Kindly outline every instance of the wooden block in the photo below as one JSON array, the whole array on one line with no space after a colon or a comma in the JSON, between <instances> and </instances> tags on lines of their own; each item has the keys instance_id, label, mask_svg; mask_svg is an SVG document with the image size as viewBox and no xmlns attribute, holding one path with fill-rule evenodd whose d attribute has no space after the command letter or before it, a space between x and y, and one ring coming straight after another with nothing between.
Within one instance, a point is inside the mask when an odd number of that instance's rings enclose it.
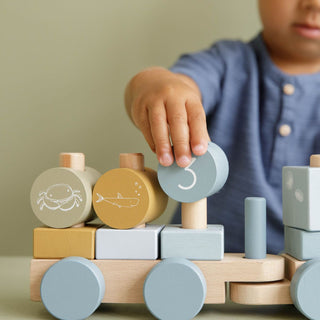
<instances>
[{"instance_id":1,"label":"wooden block","mask_svg":"<svg viewBox=\"0 0 320 320\"><path fill-rule=\"evenodd\" d=\"M293 277L291 283L290 291L293 302L296 308L304 315L309 319L320 319L320 310L319 306L320 296L320 260L318 259L308 261L299 268Z\"/></svg>"},{"instance_id":2,"label":"wooden block","mask_svg":"<svg viewBox=\"0 0 320 320\"><path fill-rule=\"evenodd\" d=\"M86 167L85 171L76 170L63 167L50 169L42 173L34 182L31 191L31 205L34 213L41 222L50 227L57 228L65 228L94 219L95 215L92 206L92 190L93 186L101 174L93 168Z\"/></svg>"},{"instance_id":3,"label":"wooden block","mask_svg":"<svg viewBox=\"0 0 320 320\"><path fill-rule=\"evenodd\" d=\"M86 227L62 229L44 228L35 228L33 235L33 254L34 258L45 259L59 259L71 256L77 256L89 259L95 259L95 235L96 231L99 226L86 226Z\"/></svg>"},{"instance_id":4,"label":"wooden block","mask_svg":"<svg viewBox=\"0 0 320 320\"><path fill-rule=\"evenodd\" d=\"M219 191L225 183L228 176L229 169L228 162L225 154L221 148L210 141L208 145L208 150L204 155L200 156L192 155L192 162L185 168L180 167L174 162L171 166L165 167L159 164L158 171L158 177L160 184L163 189L169 196L177 201L186 203L198 201Z\"/></svg>"},{"instance_id":5,"label":"wooden block","mask_svg":"<svg viewBox=\"0 0 320 320\"><path fill-rule=\"evenodd\" d=\"M225 282L265 282L282 280L284 277L284 257L272 255L267 255L266 259L244 259L244 254L232 254L226 253L223 260L219 261L193 261L201 270L206 280L207 286L207 293L205 303L225 303ZM143 287L145 279L152 268L158 264L161 260L92 260L99 268L104 276L106 288L106 292L102 302L109 303L143 303ZM34 301L40 301L40 286L42 277L48 268L59 260L47 259L33 259L31 262L30 281L31 291L31 299Z\"/></svg>"},{"instance_id":6,"label":"wooden block","mask_svg":"<svg viewBox=\"0 0 320 320\"><path fill-rule=\"evenodd\" d=\"M206 229L207 227L207 198L204 198L200 200L195 202L189 203L181 203L181 220L182 228L189 229Z\"/></svg>"},{"instance_id":7,"label":"wooden block","mask_svg":"<svg viewBox=\"0 0 320 320\"><path fill-rule=\"evenodd\" d=\"M42 279L41 286L41 298L47 310L55 317L59 319L86 319L98 308L105 293L105 284L103 276L98 267L93 263L86 259L78 257L69 257L58 262L49 268Z\"/></svg>"},{"instance_id":8,"label":"wooden block","mask_svg":"<svg viewBox=\"0 0 320 320\"><path fill-rule=\"evenodd\" d=\"M300 260L307 260L316 258L320 258L320 232L313 232L289 227L285 226L284 232L285 238L284 236L285 242L285 247L284 251L290 255Z\"/></svg>"},{"instance_id":9,"label":"wooden block","mask_svg":"<svg viewBox=\"0 0 320 320\"><path fill-rule=\"evenodd\" d=\"M202 272L195 264L188 260L183 258L170 258L162 261L150 271L145 281L144 290L144 296L145 302L150 312L158 319L193 319L199 313L203 306L207 290L206 286L206 282Z\"/></svg>"},{"instance_id":10,"label":"wooden block","mask_svg":"<svg viewBox=\"0 0 320 320\"><path fill-rule=\"evenodd\" d=\"M260 305L291 304L293 303L290 294L290 281L286 279L285 280L268 283L246 283L234 282L230 283L230 298L233 302L241 304L252 305Z\"/></svg>"},{"instance_id":11,"label":"wooden block","mask_svg":"<svg viewBox=\"0 0 320 320\"><path fill-rule=\"evenodd\" d=\"M283 185L282 189L283 197L283 219L284 225L309 231L320 231L320 217L319 213L320 207L320 199L318 190L320 189L320 168L314 167L309 167L283 167Z\"/></svg>"},{"instance_id":12,"label":"wooden block","mask_svg":"<svg viewBox=\"0 0 320 320\"><path fill-rule=\"evenodd\" d=\"M301 261L287 254L282 254L285 260L285 275L286 279L291 280L297 269L305 263L305 261Z\"/></svg>"},{"instance_id":13,"label":"wooden block","mask_svg":"<svg viewBox=\"0 0 320 320\"><path fill-rule=\"evenodd\" d=\"M159 251L160 232L164 226L162 225L148 225L144 228L137 228L125 230L111 229L107 227L100 228L96 233L96 259L158 259Z\"/></svg>"},{"instance_id":14,"label":"wooden block","mask_svg":"<svg viewBox=\"0 0 320 320\"><path fill-rule=\"evenodd\" d=\"M97 182L93 191L93 205L96 212L99 217L104 223L113 228L120 229L128 229L151 221L159 217L163 212L167 205L168 198L161 188L157 180L157 176L155 171L147 168L143 171L126 168L118 168L106 172Z\"/></svg>"},{"instance_id":15,"label":"wooden block","mask_svg":"<svg viewBox=\"0 0 320 320\"><path fill-rule=\"evenodd\" d=\"M224 229L222 225L210 225L205 229L184 229L179 226L181 225L168 225L161 231L161 258L163 259L171 257L180 257L195 260L222 260L224 253Z\"/></svg>"}]
</instances>

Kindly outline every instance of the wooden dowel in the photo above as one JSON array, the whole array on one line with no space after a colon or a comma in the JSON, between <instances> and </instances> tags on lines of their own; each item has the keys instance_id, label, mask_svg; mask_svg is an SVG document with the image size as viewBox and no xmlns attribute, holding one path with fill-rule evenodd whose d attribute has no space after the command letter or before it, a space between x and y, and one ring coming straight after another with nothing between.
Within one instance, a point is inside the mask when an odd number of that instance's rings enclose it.
<instances>
[{"instance_id":1,"label":"wooden dowel","mask_svg":"<svg viewBox=\"0 0 320 320\"><path fill-rule=\"evenodd\" d=\"M200 200L195 202L189 203L181 203L181 212L182 228L189 229L206 229L207 227L207 198L204 198Z\"/></svg>"},{"instance_id":2,"label":"wooden dowel","mask_svg":"<svg viewBox=\"0 0 320 320\"><path fill-rule=\"evenodd\" d=\"M120 156L120 168L130 168L136 170L144 171L144 155L141 153L121 153Z\"/></svg>"},{"instance_id":3,"label":"wooden dowel","mask_svg":"<svg viewBox=\"0 0 320 320\"><path fill-rule=\"evenodd\" d=\"M313 154L315 155L311 155L310 158L310 167L320 167L320 154Z\"/></svg>"},{"instance_id":4,"label":"wooden dowel","mask_svg":"<svg viewBox=\"0 0 320 320\"><path fill-rule=\"evenodd\" d=\"M72 169L80 171L85 171L85 155L82 153L60 153L59 160L60 167L72 168Z\"/></svg>"}]
</instances>

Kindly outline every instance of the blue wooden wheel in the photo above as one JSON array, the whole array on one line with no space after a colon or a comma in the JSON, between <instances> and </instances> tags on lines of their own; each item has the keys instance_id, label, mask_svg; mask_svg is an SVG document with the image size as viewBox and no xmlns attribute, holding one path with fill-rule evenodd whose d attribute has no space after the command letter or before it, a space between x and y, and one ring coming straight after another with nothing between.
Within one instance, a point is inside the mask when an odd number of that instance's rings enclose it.
<instances>
[{"instance_id":1,"label":"blue wooden wheel","mask_svg":"<svg viewBox=\"0 0 320 320\"><path fill-rule=\"evenodd\" d=\"M304 315L308 318L316 320L320 318L320 310L319 306L320 298L320 259L315 259L307 262L298 268L292 279L290 289L292 299L297 309Z\"/></svg>"},{"instance_id":2,"label":"blue wooden wheel","mask_svg":"<svg viewBox=\"0 0 320 320\"><path fill-rule=\"evenodd\" d=\"M163 320L186 320L194 318L200 311L204 303L206 292L206 282L201 270L195 264L188 260L183 258L168 258L157 264L149 273L144 284L144 296L145 302L150 312L157 318Z\"/></svg>"},{"instance_id":3,"label":"blue wooden wheel","mask_svg":"<svg viewBox=\"0 0 320 320\"><path fill-rule=\"evenodd\" d=\"M87 318L97 309L101 302L105 292L105 282L102 274L98 267L92 262L86 259L79 257L68 257L56 263L48 269L43 278L41 284L41 299L47 310L55 317L59 319L70 320L78 320Z\"/></svg>"}]
</instances>

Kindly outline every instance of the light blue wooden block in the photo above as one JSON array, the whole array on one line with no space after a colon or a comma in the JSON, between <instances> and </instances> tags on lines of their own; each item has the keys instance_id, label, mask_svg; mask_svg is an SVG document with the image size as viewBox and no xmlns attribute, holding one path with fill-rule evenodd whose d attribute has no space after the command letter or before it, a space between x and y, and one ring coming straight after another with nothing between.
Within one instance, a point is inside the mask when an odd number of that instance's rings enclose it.
<instances>
[{"instance_id":1,"label":"light blue wooden block","mask_svg":"<svg viewBox=\"0 0 320 320\"><path fill-rule=\"evenodd\" d=\"M117 229L113 229L106 227L101 228L96 231L96 259L142 259L151 260L158 259L159 253L159 243L160 233L164 226L162 225L153 225L149 224L144 228L136 228L124 230Z\"/></svg>"},{"instance_id":2,"label":"light blue wooden block","mask_svg":"<svg viewBox=\"0 0 320 320\"><path fill-rule=\"evenodd\" d=\"M195 260L222 260L224 255L224 229L222 225L208 225L206 229L184 229L179 225L168 225L161 231L161 258L163 259L171 257L180 257Z\"/></svg>"},{"instance_id":3,"label":"light blue wooden block","mask_svg":"<svg viewBox=\"0 0 320 320\"><path fill-rule=\"evenodd\" d=\"M305 166L307 167L283 167L283 184L282 188L283 198L283 223L288 226L302 229L310 231L320 231L320 168Z\"/></svg>"},{"instance_id":4,"label":"light blue wooden block","mask_svg":"<svg viewBox=\"0 0 320 320\"><path fill-rule=\"evenodd\" d=\"M307 260L316 258L320 258L320 232L313 232L289 227L285 225L285 252L299 260Z\"/></svg>"},{"instance_id":5,"label":"light blue wooden block","mask_svg":"<svg viewBox=\"0 0 320 320\"><path fill-rule=\"evenodd\" d=\"M145 281L143 290L145 302L149 310L157 319L166 320L188 320L194 318L200 311L204 303L207 289L206 282L201 270L192 262L182 258L169 258L156 265L149 273Z\"/></svg>"},{"instance_id":6,"label":"light blue wooden block","mask_svg":"<svg viewBox=\"0 0 320 320\"><path fill-rule=\"evenodd\" d=\"M41 298L47 310L55 317L59 319L70 320L76 320L85 319L91 315L99 306L105 294L105 283L103 275L97 266L92 262L84 258L78 257L70 257L59 261L49 268L43 277L41 284Z\"/></svg>"},{"instance_id":7,"label":"light blue wooden block","mask_svg":"<svg viewBox=\"0 0 320 320\"><path fill-rule=\"evenodd\" d=\"M170 167L165 167L159 164L158 171L158 177L160 185L166 194L177 201L188 203L197 201L209 196L219 191L225 183L228 176L229 168L227 157L221 148L210 141L208 145L208 150L204 155L200 156L192 155L192 162L188 167L184 168L179 167L175 161Z\"/></svg>"},{"instance_id":8,"label":"light blue wooden block","mask_svg":"<svg viewBox=\"0 0 320 320\"><path fill-rule=\"evenodd\" d=\"M266 199L259 197L249 197L245 199L245 258L250 259L262 259L266 258Z\"/></svg>"},{"instance_id":9,"label":"light blue wooden block","mask_svg":"<svg viewBox=\"0 0 320 320\"><path fill-rule=\"evenodd\" d=\"M320 259L315 259L307 262L298 268L292 279L291 283L290 288L291 297L296 308L309 319L320 319L320 309L319 305L320 299Z\"/></svg>"}]
</instances>

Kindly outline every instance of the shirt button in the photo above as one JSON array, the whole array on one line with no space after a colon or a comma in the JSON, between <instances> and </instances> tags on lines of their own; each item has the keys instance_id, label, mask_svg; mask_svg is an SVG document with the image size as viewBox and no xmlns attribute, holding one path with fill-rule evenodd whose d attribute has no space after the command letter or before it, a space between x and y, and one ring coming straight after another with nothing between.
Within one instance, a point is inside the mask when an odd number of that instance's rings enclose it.
<instances>
[{"instance_id":1,"label":"shirt button","mask_svg":"<svg viewBox=\"0 0 320 320\"><path fill-rule=\"evenodd\" d=\"M289 125L285 124L284 124L280 126L279 131L280 135L284 137L286 137L290 135L291 133L291 127Z\"/></svg>"},{"instance_id":2,"label":"shirt button","mask_svg":"<svg viewBox=\"0 0 320 320\"><path fill-rule=\"evenodd\" d=\"M294 92L295 91L295 87L291 84L285 84L283 87L283 92L287 95L292 95Z\"/></svg>"}]
</instances>

